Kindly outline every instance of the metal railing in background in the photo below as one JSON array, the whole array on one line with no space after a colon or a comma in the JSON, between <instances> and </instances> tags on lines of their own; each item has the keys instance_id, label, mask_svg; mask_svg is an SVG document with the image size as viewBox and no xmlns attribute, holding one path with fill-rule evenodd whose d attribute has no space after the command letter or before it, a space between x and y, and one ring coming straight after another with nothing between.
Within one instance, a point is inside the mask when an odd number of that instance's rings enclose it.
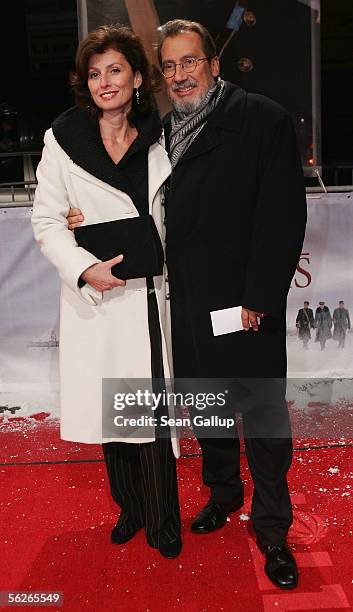
<instances>
[{"instance_id":1,"label":"metal railing in background","mask_svg":"<svg viewBox=\"0 0 353 612\"><path fill-rule=\"evenodd\" d=\"M353 165L329 165L323 167L322 172L322 177L325 183L326 184L332 186L353 185Z\"/></svg>"},{"instance_id":2,"label":"metal railing in background","mask_svg":"<svg viewBox=\"0 0 353 612\"><path fill-rule=\"evenodd\" d=\"M307 193L326 192L353 192L353 166L349 165L327 165L329 166L324 166L319 169L315 167L314 172L315 178L311 178L310 184L306 186Z\"/></svg>"},{"instance_id":3,"label":"metal railing in background","mask_svg":"<svg viewBox=\"0 0 353 612\"><path fill-rule=\"evenodd\" d=\"M37 183L35 175L35 167L34 158L40 159L41 151L29 151L27 152L12 152L0 153L0 163L6 158L21 158L23 181L14 181L0 182L0 208L13 207L21 207L32 206ZM329 165L321 167L316 173L318 178L312 179L312 184L307 187L307 193L328 192L348 192L353 191L353 165Z\"/></svg>"},{"instance_id":4,"label":"metal railing in background","mask_svg":"<svg viewBox=\"0 0 353 612\"><path fill-rule=\"evenodd\" d=\"M0 183L0 207L21 207L32 206L35 191L37 184L36 179L31 181L24 181L5 183Z\"/></svg>"},{"instance_id":5,"label":"metal railing in background","mask_svg":"<svg viewBox=\"0 0 353 612\"><path fill-rule=\"evenodd\" d=\"M39 161L41 155L41 151L32 151L14 152L0 152L0 177L8 179L3 182L0 181L0 207L31 206L34 198L35 189L37 184L35 173L36 164L35 161ZM21 180L11 180L14 173ZM16 165L16 159L20 162Z\"/></svg>"}]
</instances>

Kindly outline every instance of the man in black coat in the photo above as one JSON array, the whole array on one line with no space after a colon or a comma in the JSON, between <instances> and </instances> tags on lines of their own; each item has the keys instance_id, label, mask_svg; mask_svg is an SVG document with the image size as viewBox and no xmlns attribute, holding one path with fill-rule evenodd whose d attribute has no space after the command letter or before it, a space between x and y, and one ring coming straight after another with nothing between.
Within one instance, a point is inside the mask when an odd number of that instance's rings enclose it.
<instances>
[{"instance_id":1,"label":"man in black coat","mask_svg":"<svg viewBox=\"0 0 353 612\"><path fill-rule=\"evenodd\" d=\"M165 121L165 134L173 169L166 196L167 257L171 302L174 372L176 378L226 378L252 380L284 379L286 375L286 298L301 251L306 223L306 203L302 169L292 122L287 112L276 103L260 95L248 94L237 86L219 79L219 63L212 38L200 24L175 19L160 28L159 57L173 111ZM246 452L254 484L251 517L259 547L266 555L265 570L271 580L280 588L294 588L297 583L297 567L286 543L287 532L292 522L292 511L286 476L291 463L292 445L289 420L283 385L278 385L275 402L270 407L266 402L242 414ZM239 440L236 434L222 437L222 431L213 438L200 437L196 431L203 453L203 481L211 490L211 499L191 524L194 533L207 533L225 524L228 514L240 508L244 500L243 485L240 477ZM214 336L210 312L241 305L243 331Z\"/></svg>"},{"instance_id":2,"label":"man in black coat","mask_svg":"<svg viewBox=\"0 0 353 612\"><path fill-rule=\"evenodd\" d=\"M340 300L338 308L335 309L332 318L334 327L333 338L338 341L338 345L340 348L344 348L347 330L349 330L351 326L350 323L350 318L348 309L346 308L343 300Z\"/></svg>"},{"instance_id":3,"label":"man in black coat","mask_svg":"<svg viewBox=\"0 0 353 612\"><path fill-rule=\"evenodd\" d=\"M332 338L332 334L331 330L332 326L332 317L329 308L326 306L324 301L320 301L318 306L315 312L315 323L316 333L315 342L320 342L321 350L324 350L327 339Z\"/></svg>"},{"instance_id":4,"label":"man in black coat","mask_svg":"<svg viewBox=\"0 0 353 612\"><path fill-rule=\"evenodd\" d=\"M313 311L309 306L309 302L304 300L304 304L303 308L299 309L296 319L296 325L298 329L299 337L303 342L303 346L306 350L308 347L308 343L311 337L311 332L310 330L315 328L314 318Z\"/></svg>"}]
</instances>

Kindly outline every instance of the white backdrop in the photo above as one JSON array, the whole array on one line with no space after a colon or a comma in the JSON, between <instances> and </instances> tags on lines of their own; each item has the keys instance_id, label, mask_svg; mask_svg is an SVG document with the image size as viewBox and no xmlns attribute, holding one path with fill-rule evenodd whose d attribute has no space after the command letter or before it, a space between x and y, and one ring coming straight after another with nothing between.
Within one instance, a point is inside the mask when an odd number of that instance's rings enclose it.
<instances>
[{"instance_id":1,"label":"white backdrop","mask_svg":"<svg viewBox=\"0 0 353 612\"><path fill-rule=\"evenodd\" d=\"M0 332L0 405L21 405L21 415L43 410L56 414L58 410L58 326L59 280L56 272L41 254L33 238L30 220L31 208L0 209L0 299L1 309ZM353 334L348 334L345 349L339 349L335 340L328 340L325 351L320 351L320 345L314 342L315 331L306 352L297 336L295 321L298 310L307 299L314 312L320 300L324 300L332 312L342 298L353 316L353 199L350 194L322 194L308 197L309 220L303 251L289 294L288 305L288 373L290 377L316 377L353 378Z\"/></svg>"},{"instance_id":2,"label":"white backdrop","mask_svg":"<svg viewBox=\"0 0 353 612\"><path fill-rule=\"evenodd\" d=\"M31 208L0 208L0 299L1 309L0 332L0 404L12 406L21 405L21 414L43 411L56 412L58 405L58 349L57 342L59 318L59 279L55 270L42 255L34 239L30 220Z\"/></svg>"},{"instance_id":3,"label":"white backdrop","mask_svg":"<svg viewBox=\"0 0 353 612\"><path fill-rule=\"evenodd\" d=\"M349 193L333 194L310 194L307 199L308 203L308 224L301 258L289 292L287 315L288 374L292 377L314 377L353 378L353 335L349 332L344 349L338 348L338 342L332 339L328 340L324 351L320 351L320 344L315 342L315 329L311 333L312 338L306 352L298 338L295 323L298 309L303 307L304 300L308 300L315 316L315 311L320 301L325 301L332 315L340 299L344 301L353 319L353 195Z\"/></svg>"}]
</instances>

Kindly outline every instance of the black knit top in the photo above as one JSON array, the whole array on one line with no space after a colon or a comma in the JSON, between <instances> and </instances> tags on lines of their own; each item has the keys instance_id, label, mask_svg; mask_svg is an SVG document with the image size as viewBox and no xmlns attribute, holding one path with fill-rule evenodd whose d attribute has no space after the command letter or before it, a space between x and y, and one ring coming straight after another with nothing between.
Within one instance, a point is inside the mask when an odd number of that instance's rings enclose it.
<instances>
[{"instance_id":1,"label":"black knit top","mask_svg":"<svg viewBox=\"0 0 353 612\"><path fill-rule=\"evenodd\" d=\"M129 195L140 214L148 214L148 148L160 138L162 127L157 111L153 110L149 114L142 117L137 117L134 123L138 132L138 136L120 161L116 165L105 149L100 133L98 119L91 117L87 109L73 107L64 113L54 121L52 127L54 135L59 144L74 162L94 176Z\"/></svg>"}]
</instances>

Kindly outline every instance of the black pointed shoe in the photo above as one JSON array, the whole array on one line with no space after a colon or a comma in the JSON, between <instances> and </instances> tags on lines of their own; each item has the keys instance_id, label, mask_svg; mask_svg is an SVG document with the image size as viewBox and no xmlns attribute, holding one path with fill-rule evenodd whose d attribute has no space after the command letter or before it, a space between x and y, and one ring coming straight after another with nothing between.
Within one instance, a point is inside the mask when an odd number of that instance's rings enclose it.
<instances>
[{"instance_id":1,"label":"black pointed shoe","mask_svg":"<svg viewBox=\"0 0 353 612\"><path fill-rule=\"evenodd\" d=\"M203 509L196 516L191 525L191 531L195 533L209 533L224 526L230 513L239 510L242 506L244 502L243 496L231 502L223 503L219 503L211 498Z\"/></svg>"},{"instance_id":2,"label":"black pointed shoe","mask_svg":"<svg viewBox=\"0 0 353 612\"><path fill-rule=\"evenodd\" d=\"M182 546L182 542L180 538L176 538L176 539L160 545L158 549L161 555L169 559L175 558L180 554Z\"/></svg>"},{"instance_id":3,"label":"black pointed shoe","mask_svg":"<svg viewBox=\"0 0 353 612\"><path fill-rule=\"evenodd\" d=\"M127 542L134 537L137 532L142 526L137 529L133 529L126 531L126 526L121 524L121 519L122 515L121 514L116 524L113 528L111 534L111 544L123 544Z\"/></svg>"},{"instance_id":4,"label":"black pointed shoe","mask_svg":"<svg viewBox=\"0 0 353 612\"><path fill-rule=\"evenodd\" d=\"M265 555L265 572L273 584L282 589L294 589L298 584L298 571L296 562L286 542L281 543L277 545L264 545L257 539L257 543L260 549Z\"/></svg>"}]
</instances>

